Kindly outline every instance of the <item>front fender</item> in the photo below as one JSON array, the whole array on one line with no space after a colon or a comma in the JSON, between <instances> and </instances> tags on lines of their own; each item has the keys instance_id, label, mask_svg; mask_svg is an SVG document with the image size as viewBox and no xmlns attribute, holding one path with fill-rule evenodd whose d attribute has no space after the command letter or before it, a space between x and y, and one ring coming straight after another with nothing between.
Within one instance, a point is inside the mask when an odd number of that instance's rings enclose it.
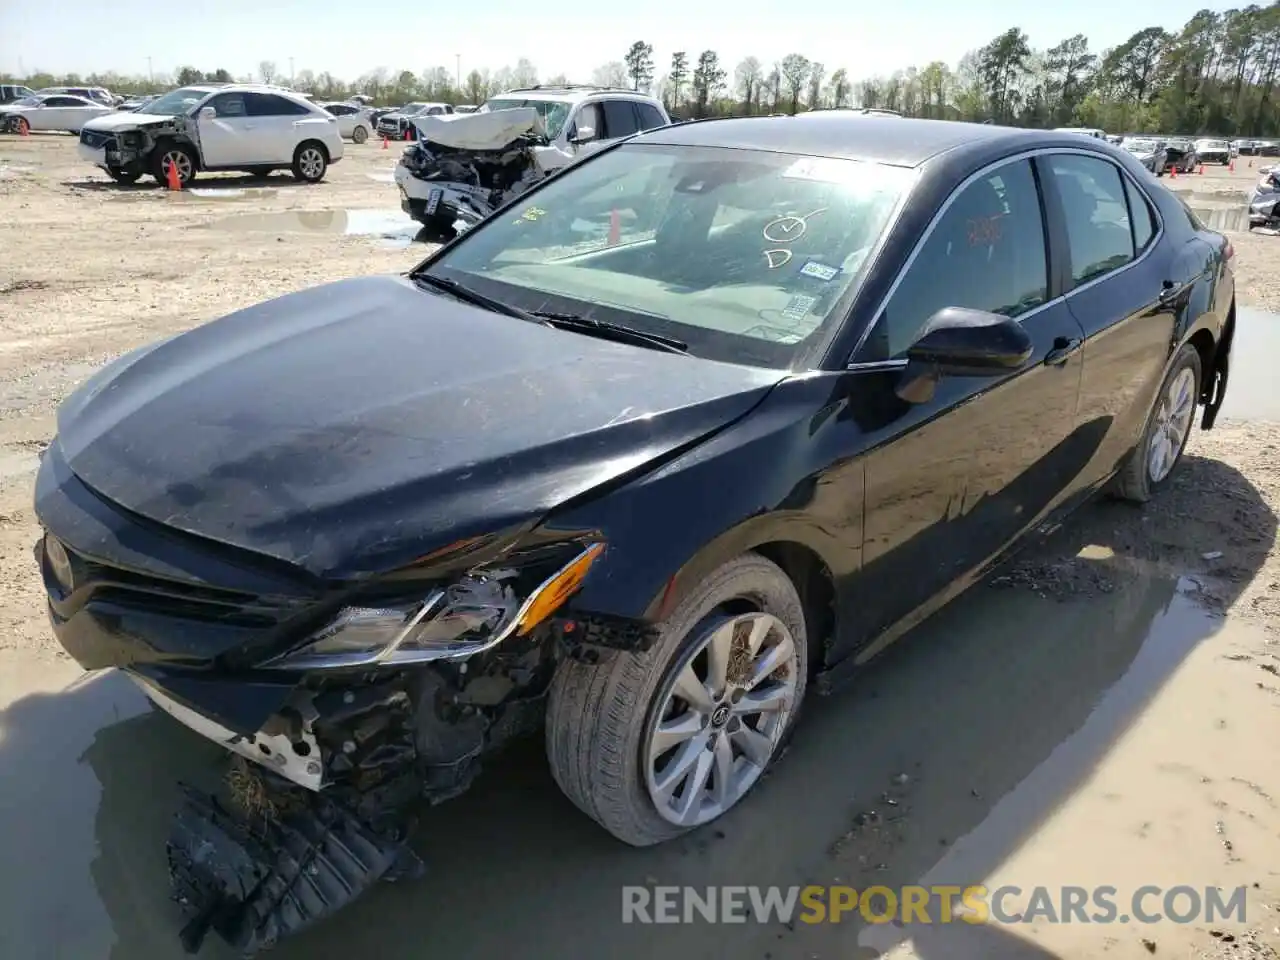
<instances>
[{"instance_id":1,"label":"front fender","mask_svg":"<svg viewBox=\"0 0 1280 960\"><path fill-rule=\"evenodd\" d=\"M783 381L750 416L656 471L589 502L551 514L541 526L548 535L562 537L589 531L601 533L609 545L570 604L573 611L652 621L662 620L691 588L726 560L765 544L789 543L806 549L837 582L853 574L860 564L862 537L863 467L857 456L864 438L849 413L842 374L816 374Z\"/></svg>"}]
</instances>

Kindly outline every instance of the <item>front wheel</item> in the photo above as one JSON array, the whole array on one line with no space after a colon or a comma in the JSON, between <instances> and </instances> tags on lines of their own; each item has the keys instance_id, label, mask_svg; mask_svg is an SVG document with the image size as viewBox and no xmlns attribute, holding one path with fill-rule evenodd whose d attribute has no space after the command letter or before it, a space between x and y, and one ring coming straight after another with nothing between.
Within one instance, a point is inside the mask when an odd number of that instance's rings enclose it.
<instances>
[{"instance_id":1,"label":"front wheel","mask_svg":"<svg viewBox=\"0 0 1280 960\"><path fill-rule=\"evenodd\" d=\"M367 141L369 134L367 129L363 126L358 126L353 130L352 137L353 142L358 145L365 143Z\"/></svg>"},{"instance_id":2,"label":"front wheel","mask_svg":"<svg viewBox=\"0 0 1280 960\"><path fill-rule=\"evenodd\" d=\"M317 183L323 179L327 170L328 162L327 152L322 145L314 141L308 141L298 146L295 152L292 167L293 174L297 180L310 183Z\"/></svg>"},{"instance_id":3,"label":"front wheel","mask_svg":"<svg viewBox=\"0 0 1280 960\"><path fill-rule=\"evenodd\" d=\"M163 143L154 151L152 163L152 174L161 186L167 186L169 182L169 172L171 167L176 168L179 184L184 188L195 179L197 164L194 152L184 145L172 143Z\"/></svg>"},{"instance_id":4,"label":"front wheel","mask_svg":"<svg viewBox=\"0 0 1280 960\"><path fill-rule=\"evenodd\" d=\"M1116 478L1113 491L1119 498L1145 504L1164 485L1180 461L1191 434L1201 385L1201 360L1195 346L1186 343L1179 351L1163 382L1147 421L1141 440Z\"/></svg>"},{"instance_id":5,"label":"front wheel","mask_svg":"<svg viewBox=\"0 0 1280 960\"><path fill-rule=\"evenodd\" d=\"M795 725L804 696L809 666L806 616L794 585L782 570L764 557L749 552L723 565L692 590L661 627L660 637L648 651L612 653L596 664L567 659L559 667L551 689L546 725L547 754L554 778L571 801L617 838L639 847L662 842L716 819L742 799L776 759Z\"/></svg>"}]
</instances>

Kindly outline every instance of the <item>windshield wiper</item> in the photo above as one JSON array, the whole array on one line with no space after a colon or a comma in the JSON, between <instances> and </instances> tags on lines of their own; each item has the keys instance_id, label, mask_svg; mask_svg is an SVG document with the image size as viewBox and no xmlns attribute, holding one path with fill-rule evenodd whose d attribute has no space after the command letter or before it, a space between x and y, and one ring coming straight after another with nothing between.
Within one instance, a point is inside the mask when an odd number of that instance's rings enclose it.
<instances>
[{"instance_id":1,"label":"windshield wiper","mask_svg":"<svg viewBox=\"0 0 1280 960\"><path fill-rule=\"evenodd\" d=\"M688 345L680 340L593 318L584 317L579 315L547 311L529 311L531 317L544 321L557 328L674 353L687 354Z\"/></svg>"},{"instance_id":2,"label":"windshield wiper","mask_svg":"<svg viewBox=\"0 0 1280 960\"><path fill-rule=\"evenodd\" d=\"M546 321L522 309L486 295L470 287L451 279L438 277L428 274L417 274L412 277L414 282L447 292L462 300L491 311L530 322L546 325Z\"/></svg>"}]
</instances>

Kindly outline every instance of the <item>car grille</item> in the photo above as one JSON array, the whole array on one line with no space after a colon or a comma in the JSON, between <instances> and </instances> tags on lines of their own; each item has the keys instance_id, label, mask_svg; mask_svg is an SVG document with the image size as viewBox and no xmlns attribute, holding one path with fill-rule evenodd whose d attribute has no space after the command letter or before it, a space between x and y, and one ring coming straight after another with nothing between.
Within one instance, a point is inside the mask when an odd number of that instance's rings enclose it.
<instances>
[{"instance_id":1,"label":"car grille","mask_svg":"<svg viewBox=\"0 0 1280 960\"><path fill-rule=\"evenodd\" d=\"M88 130L81 130L80 143L94 149L103 148L115 138L113 134L98 131Z\"/></svg>"},{"instance_id":2,"label":"car grille","mask_svg":"<svg viewBox=\"0 0 1280 960\"><path fill-rule=\"evenodd\" d=\"M145 610L152 614L194 621L257 629L275 627L295 611L285 607L265 606L261 599L251 594L214 588L146 575L96 562L78 553L46 533L43 569L46 588L55 608L64 615L91 602L104 602L126 609Z\"/></svg>"}]
</instances>

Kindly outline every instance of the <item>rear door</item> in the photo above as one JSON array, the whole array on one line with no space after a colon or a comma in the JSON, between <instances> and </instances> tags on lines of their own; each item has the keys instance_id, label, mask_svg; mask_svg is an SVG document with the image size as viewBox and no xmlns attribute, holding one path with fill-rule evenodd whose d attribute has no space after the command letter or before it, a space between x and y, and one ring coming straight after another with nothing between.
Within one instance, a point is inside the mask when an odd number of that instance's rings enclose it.
<instances>
[{"instance_id":1,"label":"rear door","mask_svg":"<svg viewBox=\"0 0 1280 960\"><path fill-rule=\"evenodd\" d=\"M634 134L640 129L638 116L632 101L624 99L606 99L601 102L603 121L603 130L599 132L597 139L601 141L611 141Z\"/></svg>"},{"instance_id":2,"label":"rear door","mask_svg":"<svg viewBox=\"0 0 1280 960\"><path fill-rule=\"evenodd\" d=\"M274 94L254 92L245 93L249 115L255 125L255 149L264 154L264 162L286 164L292 162L295 147L308 136L301 127L312 115L308 108L287 98ZM317 122L327 124L329 118L317 118Z\"/></svg>"},{"instance_id":3,"label":"rear door","mask_svg":"<svg viewBox=\"0 0 1280 960\"><path fill-rule=\"evenodd\" d=\"M1088 456L1074 439L1083 331L1060 298L1050 271L1045 216L1033 166L1027 158L994 164L960 187L937 216L889 295L869 336L855 354L850 370L866 372L867 384L850 400L860 427L883 442L866 457L864 565L847 612L866 641L949 590L964 574L977 569L1057 503ZM975 308L1018 318L1034 342L1034 352L1022 369L993 378L944 376L928 402L910 405L894 394L909 347L932 314L947 306Z\"/></svg>"},{"instance_id":4,"label":"rear door","mask_svg":"<svg viewBox=\"0 0 1280 960\"><path fill-rule=\"evenodd\" d=\"M1185 301L1198 268L1166 243L1158 216L1139 185L1106 157L1082 153L1056 153L1040 158L1041 170L1051 191L1050 201L1060 206L1069 263L1064 269L1068 308L1081 325L1086 336L1079 411L1080 426L1101 434L1102 440L1081 481L1094 484L1110 474L1139 438L1170 353L1178 304ZM1190 261L1203 261L1203 256L1188 248Z\"/></svg>"}]
</instances>

